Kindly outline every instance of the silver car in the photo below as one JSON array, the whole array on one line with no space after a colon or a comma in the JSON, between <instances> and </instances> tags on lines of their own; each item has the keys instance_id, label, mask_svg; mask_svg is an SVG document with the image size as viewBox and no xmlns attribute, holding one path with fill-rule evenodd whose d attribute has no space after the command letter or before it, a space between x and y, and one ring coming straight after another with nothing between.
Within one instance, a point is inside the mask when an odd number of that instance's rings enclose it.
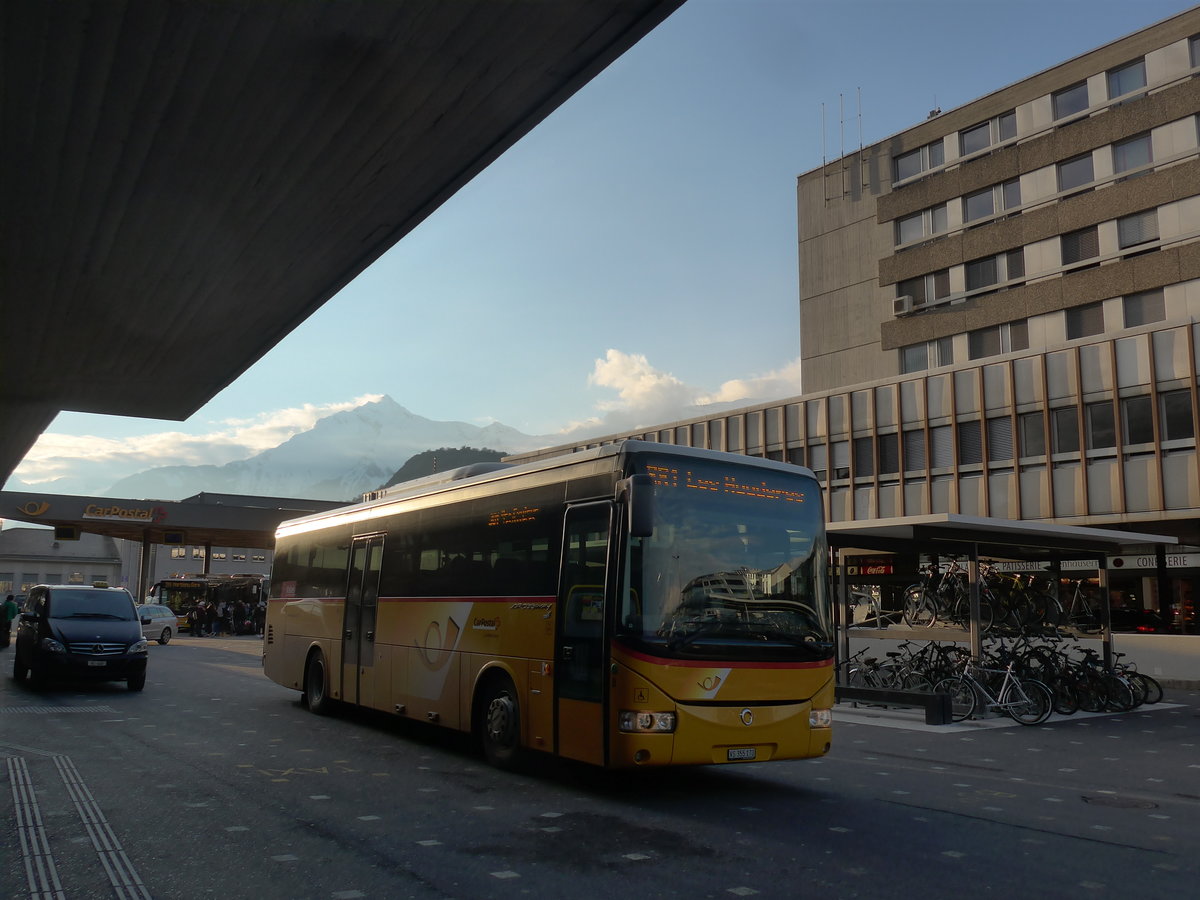
<instances>
[{"instance_id":1,"label":"silver car","mask_svg":"<svg viewBox=\"0 0 1200 900\"><path fill-rule=\"evenodd\" d=\"M163 645L167 644L176 632L178 620L174 612L169 608L165 606L150 604L144 604L137 607L143 635L148 640L154 640Z\"/></svg>"}]
</instances>

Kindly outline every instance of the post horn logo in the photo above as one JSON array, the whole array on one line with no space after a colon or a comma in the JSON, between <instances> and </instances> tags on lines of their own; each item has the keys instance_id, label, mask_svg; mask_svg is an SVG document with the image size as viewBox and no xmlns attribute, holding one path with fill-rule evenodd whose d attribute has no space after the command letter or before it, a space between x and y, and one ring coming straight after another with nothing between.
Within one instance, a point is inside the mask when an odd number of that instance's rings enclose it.
<instances>
[{"instance_id":1,"label":"post horn logo","mask_svg":"<svg viewBox=\"0 0 1200 900\"><path fill-rule=\"evenodd\" d=\"M22 506L18 506L17 510L30 517L36 517L45 513L49 509L50 504L44 501L39 503L34 501L29 501Z\"/></svg>"}]
</instances>

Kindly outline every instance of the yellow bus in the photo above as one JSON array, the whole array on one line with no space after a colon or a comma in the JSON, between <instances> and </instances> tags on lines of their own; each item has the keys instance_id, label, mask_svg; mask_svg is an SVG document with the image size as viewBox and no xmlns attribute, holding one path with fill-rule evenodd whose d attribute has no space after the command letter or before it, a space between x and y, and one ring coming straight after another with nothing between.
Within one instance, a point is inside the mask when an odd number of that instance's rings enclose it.
<instances>
[{"instance_id":1,"label":"yellow bus","mask_svg":"<svg viewBox=\"0 0 1200 900\"><path fill-rule=\"evenodd\" d=\"M764 459L641 441L625 441L567 455L518 465L480 464L393 486L357 504L285 522L278 527L264 644L264 670L277 683L300 691L310 711L323 714L339 702L474 733L491 763L506 767L530 749L612 768L746 762L819 756L829 751L834 697L832 612L821 491L810 470Z\"/></svg>"}]
</instances>

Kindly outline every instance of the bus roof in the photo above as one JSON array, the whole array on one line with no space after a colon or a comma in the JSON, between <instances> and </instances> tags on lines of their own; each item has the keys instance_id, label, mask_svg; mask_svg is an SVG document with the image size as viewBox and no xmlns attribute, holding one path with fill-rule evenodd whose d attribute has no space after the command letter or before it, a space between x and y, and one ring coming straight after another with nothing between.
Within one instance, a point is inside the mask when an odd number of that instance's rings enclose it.
<instances>
[{"instance_id":1,"label":"bus roof","mask_svg":"<svg viewBox=\"0 0 1200 900\"><path fill-rule=\"evenodd\" d=\"M475 464L403 482L382 490L366 494L361 502L319 512L281 522L276 532L277 536L297 528L359 512L370 518L369 512L405 500L458 489L463 487L505 480L527 474L582 464L594 460L633 454L650 453L689 458L816 477L810 469L781 461L692 447L631 439L519 464Z\"/></svg>"}]
</instances>

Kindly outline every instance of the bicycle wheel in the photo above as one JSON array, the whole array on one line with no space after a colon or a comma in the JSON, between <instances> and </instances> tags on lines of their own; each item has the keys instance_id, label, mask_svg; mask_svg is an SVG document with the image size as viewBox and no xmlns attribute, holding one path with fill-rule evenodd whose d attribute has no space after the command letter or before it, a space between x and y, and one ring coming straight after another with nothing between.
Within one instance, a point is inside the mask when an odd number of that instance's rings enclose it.
<instances>
[{"instance_id":1,"label":"bicycle wheel","mask_svg":"<svg viewBox=\"0 0 1200 900\"><path fill-rule=\"evenodd\" d=\"M1105 709L1122 712L1132 710L1136 703L1134 692L1127 681L1120 676L1110 673L1102 677L1106 693Z\"/></svg>"},{"instance_id":2,"label":"bicycle wheel","mask_svg":"<svg viewBox=\"0 0 1200 900\"><path fill-rule=\"evenodd\" d=\"M929 692L933 690L933 685L929 678L918 672L909 672L904 676L902 686L904 690L915 691Z\"/></svg>"},{"instance_id":3,"label":"bicycle wheel","mask_svg":"<svg viewBox=\"0 0 1200 900\"><path fill-rule=\"evenodd\" d=\"M1053 711L1060 715L1072 715L1080 709L1080 701L1073 682L1061 675L1055 674L1052 678L1040 679L1041 683L1045 684L1050 688L1053 699Z\"/></svg>"},{"instance_id":4,"label":"bicycle wheel","mask_svg":"<svg viewBox=\"0 0 1200 900\"><path fill-rule=\"evenodd\" d=\"M1140 672L1134 672L1127 675L1131 680L1135 680L1142 683L1145 690L1145 697L1144 702L1147 704L1154 704L1160 702L1163 697L1163 689L1160 683L1152 677Z\"/></svg>"},{"instance_id":5,"label":"bicycle wheel","mask_svg":"<svg viewBox=\"0 0 1200 900\"><path fill-rule=\"evenodd\" d=\"M1078 677L1075 683L1076 692L1081 710L1088 712L1099 712L1104 710L1106 703L1106 688L1100 678L1090 673L1084 673Z\"/></svg>"},{"instance_id":6,"label":"bicycle wheel","mask_svg":"<svg viewBox=\"0 0 1200 900\"><path fill-rule=\"evenodd\" d=\"M905 591L904 599L903 618L910 627L925 627L933 624L936 620L936 608L933 600L921 585L913 585Z\"/></svg>"},{"instance_id":7,"label":"bicycle wheel","mask_svg":"<svg viewBox=\"0 0 1200 900\"><path fill-rule=\"evenodd\" d=\"M1012 718L1020 724L1030 726L1040 724L1048 719L1053 710L1053 697L1049 688L1037 681L1023 679L1018 681L1010 681L1002 691L999 700L1001 708Z\"/></svg>"},{"instance_id":8,"label":"bicycle wheel","mask_svg":"<svg viewBox=\"0 0 1200 900\"><path fill-rule=\"evenodd\" d=\"M946 693L951 695L952 721L962 721L972 716L977 705L978 699L972 686L961 677L941 679L934 687L935 693Z\"/></svg>"}]
</instances>

